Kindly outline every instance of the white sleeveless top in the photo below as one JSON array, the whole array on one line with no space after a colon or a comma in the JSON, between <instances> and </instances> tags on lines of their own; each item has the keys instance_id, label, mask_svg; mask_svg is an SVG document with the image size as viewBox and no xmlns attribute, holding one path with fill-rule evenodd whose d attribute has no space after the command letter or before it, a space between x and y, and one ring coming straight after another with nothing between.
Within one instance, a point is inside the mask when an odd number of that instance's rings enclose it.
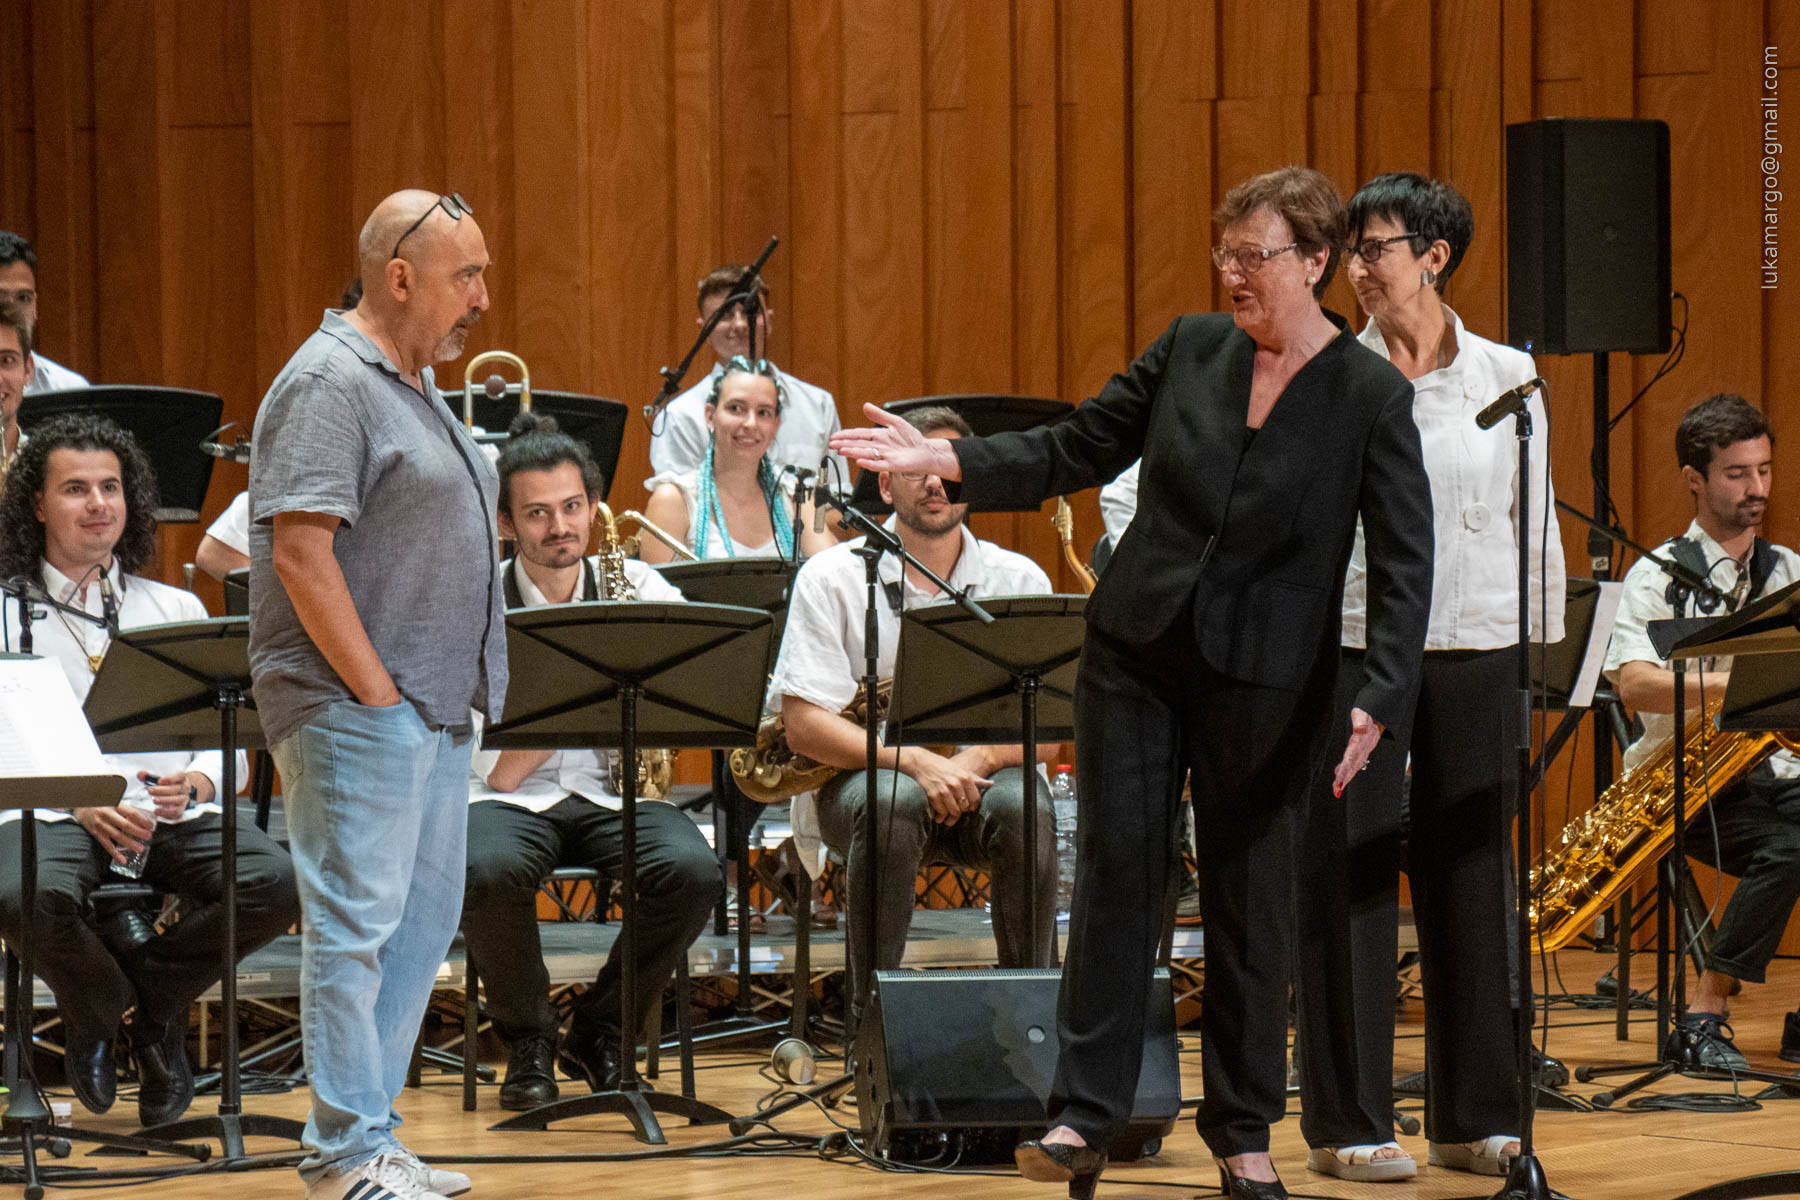
<instances>
[{"instance_id":1,"label":"white sleeveless top","mask_svg":"<svg viewBox=\"0 0 1800 1200\"><path fill-rule=\"evenodd\" d=\"M779 557L779 551L774 535L758 546L749 546L733 538L730 542L731 552L727 554L724 538L726 533L716 521L708 525L706 546L694 546L693 541L699 523L698 470L678 476L665 476L663 481L674 483L680 491L686 507L688 518L688 540L690 548L702 559L712 560L733 557Z\"/></svg>"}]
</instances>

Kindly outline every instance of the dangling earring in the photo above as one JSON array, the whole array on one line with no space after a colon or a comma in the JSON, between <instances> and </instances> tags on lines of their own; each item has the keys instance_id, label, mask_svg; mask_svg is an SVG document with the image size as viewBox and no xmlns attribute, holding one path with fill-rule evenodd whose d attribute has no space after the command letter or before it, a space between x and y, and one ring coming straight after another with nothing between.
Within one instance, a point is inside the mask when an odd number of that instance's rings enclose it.
<instances>
[{"instance_id":1,"label":"dangling earring","mask_svg":"<svg viewBox=\"0 0 1800 1200\"><path fill-rule=\"evenodd\" d=\"M1436 272L1428 268L1421 271L1421 282L1424 287L1433 287L1438 277Z\"/></svg>"}]
</instances>

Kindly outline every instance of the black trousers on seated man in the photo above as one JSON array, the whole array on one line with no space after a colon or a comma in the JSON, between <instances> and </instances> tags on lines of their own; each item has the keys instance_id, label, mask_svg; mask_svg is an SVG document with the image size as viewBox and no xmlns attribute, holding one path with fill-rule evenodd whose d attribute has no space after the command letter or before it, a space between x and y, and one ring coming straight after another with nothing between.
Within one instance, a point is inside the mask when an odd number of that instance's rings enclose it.
<instances>
[{"instance_id":1,"label":"black trousers on seated man","mask_svg":"<svg viewBox=\"0 0 1800 1200\"><path fill-rule=\"evenodd\" d=\"M127 881L109 868L111 860L95 838L74 820L37 822L37 897L31 950L34 971L53 990L70 1042L91 1043L115 1037L122 1015L135 1005L139 1020L160 1026L179 1019L184 1028L188 1006L221 978L223 939L221 817L211 813L177 824L157 824L141 879L143 884L193 902L177 922L122 961L111 954L89 922L89 895L99 885ZM293 869L288 854L256 826L240 824L237 834L236 879L236 955L239 959L289 929L299 918L299 906ZM12 820L0 826L0 932L11 942L20 936L20 823Z\"/></svg>"},{"instance_id":2,"label":"black trousers on seated man","mask_svg":"<svg viewBox=\"0 0 1800 1200\"><path fill-rule=\"evenodd\" d=\"M902 959L915 902L915 878L922 865L945 864L986 871L992 876L991 913L1000 967L1049 966L1055 933L1056 853L1054 814L1047 789L1033 771L1037 797L1036 886L1038 945L1031 946L1031 917L1024 900L1024 773L1019 767L998 770L978 809L948 826L933 819L924 790L908 776L890 771L877 772L878 805L872 810L865 803L867 774L855 770L835 777L818 792L819 827L828 846L845 861L848 884L848 949L853 1017L859 1016L868 996L872 970L897 968ZM880 813L875 842L880 861L873 898L864 891L869 874L868 820L871 810ZM870 950L878 930L878 958Z\"/></svg>"},{"instance_id":3,"label":"black trousers on seated man","mask_svg":"<svg viewBox=\"0 0 1800 1200\"><path fill-rule=\"evenodd\" d=\"M1707 953L1707 968L1750 983L1764 982L1767 965L1776 952L1800 894L1800 780L1777 778L1766 761L1742 785L1715 799L1711 819L1705 810L1689 825L1686 844L1690 855L1737 878L1738 883L1723 912ZM1714 825L1718 833L1715 853Z\"/></svg>"},{"instance_id":4,"label":"black trousers on seated man","mask_svg":"<svg viewBox=\"0 0 1800 1200\"><path fill-rule=\"evenodd\" d=\"M511 1043L529 1037L554 1035L561 1021L549 998L550 983L538 933L535 896L542 881L558 866L591 867L616 880L622 870L623 842L621 813L571 795L541 814L500 801L481 801L470 805L463 927L466 948L487 989L486 1008L501 1036ZM640 1022L646 1018L687 949L704 929L724 889L714 853L687 814L661 801L637 805L636 1008ZM610 1029L618 1024L620 963L616 944L577 1011Z\"/></svg>"}]
</instances>

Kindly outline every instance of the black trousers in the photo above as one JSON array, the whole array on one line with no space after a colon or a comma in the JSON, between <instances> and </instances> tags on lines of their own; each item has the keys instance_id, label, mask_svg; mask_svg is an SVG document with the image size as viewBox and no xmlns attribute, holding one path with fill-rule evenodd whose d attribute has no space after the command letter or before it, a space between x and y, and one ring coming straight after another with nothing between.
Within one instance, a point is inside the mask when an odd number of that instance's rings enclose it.
<instances>
[{"instance_id":1,"label":"black trousers","mask_svg":"<svg viewBox=\"0 0 1800 1200\"><path fill-rule=\"evenodd\" d=\"M1191 640L1191 621L1179 620L1170 635L1147 647L1127 646L1089 627L1077 683L1078 797L1077 866L1068 951L1059 1003L1060 1058L1049 1104L1051 1124L1067 1124L1092 1145L1107 1146L1128 1120L1141 1067L1145 1005L1160 945L1170 864L1181 828L1178 807L1183 776L1191 775L1206 959L1201 1031L1205 1099L1196 1122L1211 1153L1221 1156L1267 1150L1269 1128L1285 1110L1285 1060L1295 838L1329 708L1329 659L1315 688L1291 692L1233 681L1208 668Z\"/></svg>"},{"instance_id":2,"label":"black trousers","mask_svg":"<svg viewBox=\"0 0 1800 1200\"><path fill-rule=\"evenodd\" d=\"M853 1026L867 1001L873 969L892 969L901 963L916 902L915 879L922 865L941 863L988 871L992 877L991 913L999 967L1050 966L1055 933L1056 857L1054 814L1047 790L1034 772L1036 835L1036 945L1032 940L1032 914L1023 900L1025 772L1017 767L996 771L978 809L949 826L933 820L924 790L908 776L888 771L877 772L877 805L866 804L866 773L859 771L836 776L820 790L816 809L825 843L845 861L849 891L847 941ZM878 821L875 840L879 861L871 889L870 820Z\"/></svg>"},{"instance_id":3,"label":"black trousers","mask_svg":"<svg viewBox=\"0 0 1800 1200\"><path fill-rule=\"evenodd\" d=\"M616 880L623 868L622 814L571 795L541 814L499 801L480 801L469 808L467 872L462 925L466 948L487 989L487 1007L497 1029L507 1041L556 1032L561 1019L549 999L550 983L542 952L536 912L536 890L553 869L563 866L591 867ZM679 808L659 802L641 802L636 809L637 872L635 1007L641 1027L686 951L703 930L724 888L716 858L693 822ZM579 1006L608 1027L618 1026L621 965L617 942Z\"/></svg>"},{"instance_id":4,"label":"black trousers","mask_svg":"<svg viewBox=\"0 0 1800 1200\"><path fill-rule=\"evenodd\" d=\"M1434 1142L1469 1141L1515 1130L1519 1112L1513 1030L1516 962L1510 822L1516 801L1511 793L1506 705L1516 692L1514 651L1426 652L1409 742L1384 737L1364 771L1335 799L1328 765L1313 787L1296 913L1299 934L1296 967L1297 1028L1303 1133L1312 1147L1388 1142L1392 1137L1395 970L1398 952L1397 871L1402 859L1401 800L1408 749L1411 753L1410 836L1404 840L1425 995L1426 1136ZM1346 736L1362 655L1346 651L1335 693L1332 737Z\"/></svg>"},{"instance_id":5,"label":"black trousers","mask_svg":"<svg viewBox=\"0 0 1800 1200\"><path fill-rule=\"evenodd\" d=\"M1779 780L1765 763L1742 785L1714 801L1712 819L1704 810L1689 826L1686 844L1692 856L1738 878L1738 883L1721 916L1707 955L1707 968L1749 982L1762 982L1800 895L1800 780Z\"/></svg>"},{"instance_id":6,"label":"black trousers","mask_svg":"<svg viewBox=\"0 0 1800 1200\"><path fill-rule=\"evenodd\" d=\"M88 921L89 894L102 883L126 881L110 870L110 858L96 839L74 820L37 822L37 898L31 947L34 972L53 990L69 1039L90 1042L113 1037L123 1014L135 1005L143 1021L159 1024L185 1016L188 1006L221 978L223 941L221 816L209 813L180 824L157 824L141 883L189 899L194 905L164 933L153 938L127 965L113 957ZM236 835L236 955L239 959L290 928L300 917L293 866L286 852L254 825L241 822ZM20 823L0 824L0 933L16 945L23 908L20 890Z\"/></svg>"}]
</instances>

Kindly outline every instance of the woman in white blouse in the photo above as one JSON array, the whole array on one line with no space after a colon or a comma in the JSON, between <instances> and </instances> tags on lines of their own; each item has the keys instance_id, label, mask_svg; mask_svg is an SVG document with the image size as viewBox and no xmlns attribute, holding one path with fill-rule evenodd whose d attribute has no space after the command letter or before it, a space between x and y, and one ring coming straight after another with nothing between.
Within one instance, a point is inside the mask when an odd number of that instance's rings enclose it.
<instances>
[{"instance_id":1,"label":"woman in white blouse","mask_svg":"<svg viewBox=\"0 0 1800 1200\"><path fill-rule=\"evenodd\" d=\"M1474 416L1504 391L1536 376L1531 356L1469 332L1441 295L1472 239L1474 221L1467 199L1447 183L1399 172L1371 179L1349 202L1351 244L1345 271L1369 320L1359 337L1415 383L1414 413L1433 494L1435 549L1434 589L1418 699L1410 729L1396 727L1340 797L1326 774L1316 787L1297 905L1298 1059L1310 1169L1354 1180L1405 1179L1417 1173L1414 1159L1393 1141L1392 1080L1398 869L1409 872L1425 995L1427 1086L1425 1128L1431 1164L1503 1176L1518 1147L1513 1010L1517 956L1510 905L1512 867L1507 838L1515 800L1503 782L1504 757L1511 753L1504 709L1516 693L1518 444L1511 421L1481 431ZM1530 444L1532 636L1561 639L1565 571L1546 462L1549 424L1536 396L1528 402L1535 435ZM1362 678L1354 664L1364 645L1366 584L1359 532L1345 587L1341 681ZM1403 842L1401 814L1409 748L1411 757L1410 832ZM1340 695L1336 719L1347 728L1349 696Z\"/></svg>"}]
</instances>

